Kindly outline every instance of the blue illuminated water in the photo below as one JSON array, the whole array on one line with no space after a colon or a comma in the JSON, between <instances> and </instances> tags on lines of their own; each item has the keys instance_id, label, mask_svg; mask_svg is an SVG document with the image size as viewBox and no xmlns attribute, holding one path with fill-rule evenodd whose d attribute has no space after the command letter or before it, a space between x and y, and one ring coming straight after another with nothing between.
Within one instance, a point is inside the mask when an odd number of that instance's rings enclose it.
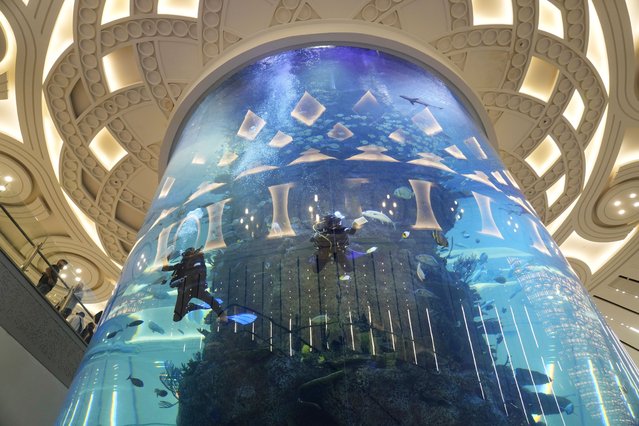
<instances>
[{"instance_id":1,"label":"blue illuminated water","mask_svg":"<svg viewBox=\"0 0 639 426\"><path fill-rule=\"evenodd\" d=\"M582 285L489 144L484 131L459 95L438 75L387 54L359 48L327 47L292 51L266 58L234 74L203 98L186 121L143 228L72 387L59 420L60 424L369 424L431 424L587 424L634 425L639 408L639 379L636 369L594 307ZM179 322L172 321L179 290L170 288L171 273L160 269L168 255L173 266L188 247L202 248L208 288L232 321L220 324L207 308L187 313ZM348 237L349 246L342 250L332 234L322 233L322 217L333 213L346 228L362 216L368 221ZM318 259L328 261L318 273Z\"/></svg>"}]
</instances>

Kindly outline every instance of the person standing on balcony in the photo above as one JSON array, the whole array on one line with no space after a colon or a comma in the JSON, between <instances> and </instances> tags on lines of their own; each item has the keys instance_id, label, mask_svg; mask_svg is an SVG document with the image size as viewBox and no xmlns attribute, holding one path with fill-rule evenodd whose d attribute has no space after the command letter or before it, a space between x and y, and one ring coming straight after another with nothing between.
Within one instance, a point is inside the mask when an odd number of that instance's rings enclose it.
<instances>
[{"instance_id":1,"label":"person standing on balcony","mask_svg":"<svg viewBox=\"0 0 639 426\"><path fill-rule=\"evenodd\" d=\"M83 296L84 291L84 287L82 283L79 283L70 291L62 302L58 307L58 309L63 317L66 319L73 311L77 305L81 300Z\"/></svg>"},{"instance_id":2,"label":"person standing on balcony","mask_svg":"<svg viewBox=\"0 0 639 426\"><path fill-rule=\"evenodd\" d=\"M40 278L38 283L36 286L37 290L41 292L45 296L51 291L56 284L58 279L60 270L61 270L69 263L64 259L60 259L54 264L47 268Z\"/></svg>"}]
</instances>

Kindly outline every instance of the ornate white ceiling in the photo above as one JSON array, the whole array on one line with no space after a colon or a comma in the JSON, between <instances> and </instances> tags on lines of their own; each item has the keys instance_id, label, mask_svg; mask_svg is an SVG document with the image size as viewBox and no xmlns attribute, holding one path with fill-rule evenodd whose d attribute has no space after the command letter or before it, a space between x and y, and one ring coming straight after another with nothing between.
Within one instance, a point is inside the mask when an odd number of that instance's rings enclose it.
<instances>
[{"instance_id":1,"label":"ornate white ceiling","mask_svg":"<svg viewBox=\"0 0 639 426\"><path fill-rule=\"evenodd\" d=\"M639 279L637 222L639 218L639 81L636 75L639 46L639 1L577 0L163 0L14 0L0 3L0 27L0 178L12 176L0 198L37 242L47 237L42 250L53 258L67 257L93 290L89 303L105 301L131 248L157 186L160 146L171 116L195 82L226 54L271 33L279 36L313 23L331 31L331 25L394 32L429 50L436 50L476 92L494 125L503 160L580 275L621 338L631 348L639 348L639 284L618 276ZM0 243L15 259L24 259L30 250L3 219Z\"/></svg>"}]
</instances>

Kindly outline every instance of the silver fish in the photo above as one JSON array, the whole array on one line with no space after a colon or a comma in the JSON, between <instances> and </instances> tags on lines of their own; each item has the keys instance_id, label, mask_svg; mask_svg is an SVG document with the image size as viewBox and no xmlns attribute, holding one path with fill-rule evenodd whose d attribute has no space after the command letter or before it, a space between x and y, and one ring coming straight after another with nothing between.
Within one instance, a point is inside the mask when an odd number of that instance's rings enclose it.
<instances>
[{"instance_id":1,"label":"silver fish","mask_svg":"<svg viewBox=\"0 0 639 426\"><path fill-rule=\"evenodd\" d=\"M427 254L420 254L415 256L415 259L419 262L431 267L437 267L438 263L436 259L431 255Z\"/></svg>"},{"instance_id":2,"label":"silver fish","mask_svg":"<svg viewBox=\"0 0 639 426\"><path fill-rule=\"evenodd\" d=\"M395 223L385 214L381 212L377 211L369 210L367 210L362 212L362 216L363 216L370 219L378 221L383 224L385 224L392 225L394 229L395 227Z\"/></svg>"},{"instance_id":3,"label":"silver fish","mask_svg":"<svg viewBox=\"0 0 639 426\"><path fill-rule=\"evenodd\" d=\"M417 276L419 279L419 280L423 282L425 279L425 274L421 266L421 262L418 262L417 268L416 271Z\"/></svg>"},{"instance_id":4,"label":"silver fish","mask_svg":"<svg viewBox=\"0 0 639 426\"><path fill-rule=\"evenodd\" d=\"M438 298L435 294L428 290L423 288L422 288L414 290L414 294L417 296L429 298Z\"/></svg>"}]
</instances>

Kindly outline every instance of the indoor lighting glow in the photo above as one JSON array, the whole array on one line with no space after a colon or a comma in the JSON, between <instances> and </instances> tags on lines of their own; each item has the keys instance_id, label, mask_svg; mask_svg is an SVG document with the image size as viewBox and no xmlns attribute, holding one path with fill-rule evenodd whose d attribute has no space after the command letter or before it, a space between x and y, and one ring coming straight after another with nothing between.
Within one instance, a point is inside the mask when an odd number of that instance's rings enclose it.
<instances>
[{"instance_id":1,"label":"indoor lighting glow","mask_svg":"<svg viewBox=\"0 0 639 426\"><path fill-rule=\"evenodd\" d=\"M554 220L545 227L550 233L554 235L562 224L564 223L576 205L579 197L573 201L570 206L566 209Z\"/></svg>"},{"instance_id":2,"label":"indoor lighting glow","mask_svg":"<svg viewBox=\"0 0 639 426\"><path fill-rule=\"evenodd\" d=\"M13 182L14 178L12 176L8 175L4 177L4 181L8 183L9 183ZM632 196L636 194L632 194L631 196L630 198L634 198L634 196Z\"/></svg>"},{"instance_id":3,"label":"indoor lighting glow","mask_svg":"<svg viewBox=\"0 0 639 426\"><path fill-rule=\"evenodd\" d=\"M130 0L110 0L104 2L104 6L101 19L101 24L103 25L121 18L128 17L130 9Z\"/></svg>"},{"instance_id":4,"label":"indoor lighting glow","mask_svg":"<svg viewBox=\"0 0 639 426\"><path fill-rule=\"evenodd\" d=\"M168 176L165 180L165 181L158 197L160 199L165 198L168 194L172 187L175 181L175 178Z\"/></svg>"},{"instance_id":5,"label":"indoor lighting glow","mask_svg":"<svg viewBox=\"0 0 639 426\"><path fill-rule=\"evenodd\" d=\"M62 54L73 43L73 26L74 8L75 0L64 0L59 12L49 39L49 42L42 75L43 81L46 79L51 68Z\"/></svg>"},{"instance_id":6,"label":"indoor lighting glow","mask_svg":"<svg viewBox=\"0 0 639 426\"><path fill-rule=\"evenodd\" d=\"M623 209L620 209L618 212L619 215L623 215L627 212Z\"/></svg>"},{"instance_id":7,"label":"indoor lighting glow","mask_svg":"<svg viewBox=\"0 0 639 426\"><path fill-rule=\"evenodd\" d=\"M621 205L621 201L617 200L616 201L615 200L613 204L616 208L617 207Z\"/></svg>"},{"instance_id":8,"label":"indoor lighting glow","mask_svg":"<svg viewBox=\"0 0 639 426\"><path fill-rule=\"evenodd\" d=\"M564 174L563 176L546 191L548 202L549 207L553 205L559 198L563 194L565 187L565 182L566 178Z\"/></svg>"},{"instance_id":9,"label":"indoor lighting glow","mask_svg":"<svg viewBox=\"0 0 639 426\"><path fill-rule=\"evenodd\" d=\"M83 271L79 268L76 268L75 271L76 274L79 274Z\"/></svg>"},{"instance_id":10,"label":"indoor lighting glow","mask_svg":"<svg viewBox=\"0 0 639 426\"><path fill-rule=\"evenodd\" d=\"M198 18L198 12L199 0L158 0L157 5L157 13L159 14L176 15L190 17L194 18Z\"/></svg>"},{"instance_id":11,"label":"indoor lighting glow","mask_svg":"<svg viewBox=\"0 0 639 426\"><path fill-rule=\"evenodd\" d=\"M605 150L600 149L603 143L603 137L606 125L608 108L606 107L598 127L592 138L584 151L584 156L586 160L584 185L588 182L597 161L597 158L600 153L603 155Z\"/></svg>"},{"instance_id":12,"label":"indoor lighting glow","mask_svg":"<svg viewBox=\"0 0 639 426\"><path fill-rule=\"evenodd\" d=\"M585 109L585 105L582 97L579 90L575 90L573 94L569 103L564 111L563 115L571 124L574 129L577 129L582 118Z\"/></svg>"},{"instance_id":13,"label":"indoor lighting glow","mask_svg":"<svg viewBox=\"0 0 639 426\"><path fill-rule=\"evenodd\" d=\"M564 256L579 259L587 265L593 275L611 259L615 256L618 251L624 247L626 243L630 241L635 235L639 228L635 228L628 234L624 240L609 242L595 242L587 240L582 237L575 231L561 244L561 250Z\"/></svg>"},{"instance_id":14,"label":"indoor lighting glow","mask_svg":"<svg viewBox=\"0 0 639 426\"><path fill-rule=\"evenodd\" d=\"M509 0L472 0L472 7L473 25L491 25L496 24L513 25L513 17L512 2Z\"/></svg>"},{"instance_id":15,"label":"indoor lighting glow","mask_svg":"<svg viewBox=\"0 0 639 426\"><path fill-rule=\"evenodd\" d=\"M637 194L636 193L632 193L627 196L631 199L633 199L637 197Z\"/></svg>"},{"instance_id":16,"label":"indoor lighting glow","mask_svg":"<svg viewBox=\"0 0 639 426\"><path fill-rule=\"evenodd\" d=\"M110 92L114 92L125 87L143 82L138 69L136 55L133 46L129 45L118 49L106 55L102 58L105 74L105 79Z\"/></svg>"},{"instance_id":17,"label":"indoor lighting glow","mask_svg":"<svg viewBox=\"0 0 639 426\"><path fill-rule=\"evenodd\" d=\"M561 156L561 152L553 138L548 134L545 139L537 146L525 160L528 163L538 176L542 177Z\"/></svg>"},{"instance_id":18,"label":"indoor lighting glow","mask_svg":"<svg viewBox=\"0 0 639 426\"><path fill-rule=\"evenodd\" d=\"M625 129L622 142L615 164L615 170L617 170L621 167L639 160L639 127L629 127Z\"/></svg>"},{"instance_id":19,"label":"indoor lighting glow","mask_svg":"<svg viewBox=\"0 0 639 426\"><path fill-rule=\"evenodd\" d=\"M63 142L50 115L43 92L42 97L42 108L43 124L46 144L49 158L52 164L53 170L59 183L60 181L60 173L59 166L61 151L63 146Z\"/></svg>"},{"instance_id":20,"label":"indoor lighting glow","mask_svg":"<svg viewBox=\"0 0 639 426\"><path fill-rule=\"evenodd\" d=\"M553 34L560 38L564 38L564 32L562 12L553 4L547 0L539 0L539 30Z\"/></svg>"},{"instance_id":21,"label":"indoor lighting glow","mask_svg":"<svg viewBox=\"0 0 639 426\"><path fill-rule=\"evenodd\" d=\"M5 192L7 189L6 185L2 184L0 184L0 192Z\"/></svg>"},{"instance_id":22,"label":"indoor lighting glow","mask_svg":"<svg viewBox=\"0 0 639 426\"><path fill-rule=\"evenodd\" d=\"M16 56L17 48L14 34L10 25L4 15L0 12L0 32L4 32L6 43L6 50L4 58L0 62L0 74L7 72L7 99L0 100L0 117L3 117L0 121L0 132L4 133L23 144L18 115L18 110L15 95L15 78Z\"/></svg>"},{"instance_id":23,"label":"indoor lighting glow","mask_svg":"<svg viewBox=\"0 0 639 426\"><path fill-rule=\"evenodd\" d=\"M633 205L633 207L637 208L638 206L639 208L639 202L634 202Z\"/></svg>"},{"instance_id":24,"label":"indoor lighting glow","mask_svg":"<svg viewBox=\"0 0 639 426\"><path fill-rule=\"evenodd\" d=\"M85 231L91 239L102 252L108 257L110 257L106 251L102 244L94 221L87 216L63 190L63 194L68 203L68 204L80 223ZM122 266L114 262L112 262L120 268L121 270Z\"/></svg>"},{"instance_id":25,"label":"indoor lighting glow","mask_svg":"<svg viewBox=\"0 0 639 426\"><path fill-rule=\"evenodd\" d=\"M635 52L639 51L639 0L626 0L626 6L628 11L628 15L630 19L634 43L634 50Z\"/></svg>"},{"instance_id":26,"label":"indoor lighting glow","mask_svg":"<svg viewBox=\"0 0 639 426\"><path fill-rule=\"evenodd\" d=\"M326 107L323 105L307 92L305 92L296 105L291 113L291 116L301 122L308 126L312 126L315 122L325 111Z\"/></svg>"},{"instance_id":27,"label":"indoor lighting glow","mask_svg":"<svg viewBox=\"0 0 639 426\"><path fill-rule=\"evenodd\" d=\"M588 46L586 54L587 58L591 61L602 80L606 90L606 92L609 92L609 68L607 52L605 44L605 40L603 32L597 12L591 0L589 0L588 3L589 28L588 41Z\"/></svg>"},{"instance_id":28,"label":"indoor lighting glow","mask_svg":"<svg viewBox=\"0 0 639 426\"><path fill-rule=\"evenodd\" d=\"M237 133L237 135L243 138L251 141L254 140L266 124L266 121L256 114L251 111L252 110L247 110L243 121Z\"/></svg>"},{"instance_id":29,"label":"indoor lighting glow","mask_svg":"<svg viewBox=\"0 0 639 426\"><path fill-rule=\"evenodd\" d=\"M328 137L339 141L343 141L353 136L353 133L347 127L340 123L336 123L333 127L327 134Z\"/></svg>"},{"instance_id":30,"label":"indoor lighting glow","mask_svg":"<svg viewBox=\"0 0 639 426\"><path fill-rule=\"evenodd\" d=\"M435 118L430 111L428 107L426 107L419 113L415 114L412 118L413 123L428 136L433 136L439 133L443 130Z\"/></svg>"},{"instance_id":31,"label":"indoor lighting glow","mask_svg":"<svg viewBox=\"0 0 639 426\"><path fill-rule=\"evenodd\" d=\"M301 163L316 162L334 159L336 158L321 153L319 150L311 148L303 152L301 156L288 164L289 166Z\"/></svg>"},{"instance_id":32,"label":"indoor lighting glow","mask_svg":"<svg viewBox=\"0 0 639 426\"><path fill-rule=\"evenodd\" d=\"M287 145L294 140L293 139L290 135L289 135L278 130L276 134L269 143L268 145L272 147L279 148L281 148Z\"/></svg>"},{"instance_id":33,"label":"indoor lighting glow","mask_svg":"<svg viewBox=\"0 0 639 426\"><path fill-rule=\"evenodd\" d=\"M545 103L548 102L553 91L560 71L553 65L546 61L535 56L533 56L530 63L525 77L519 92L539 99Z\"/></svg>"},{"instance_id":34,"label":"indoor lighting glow","mask_svg":"<svg viewBox=\"0 0 639 426\"><path fill-rule=\"evenodd\" d=\"M110 172L118 162L127 155L127 151L123 149L121 145L117 142L108 129L105 127L99 131L89 145L89 148L101 164Z\"/></svg>"},{"instance_id":35,"label":"indoor lighting glow","mask_svg":"<svg viewBox=\"0 0 639 426\"><path fill-rule=\"evenodd\" d=\"M395 132L391 133L388 137L392 140L401 144L405 143L406 139L406 135L405 134L401 129L397 129Z\"/></svg>"},{"instance_id":36,"label":"indoor lighting glow","mask_svg":"<svg viewBox=\"0 0 639 426\"><path fill-rule=\"evenodd\" d=\"M455 145L452 145L444 149L446 152L455 158L459 159L466 160L467 158L459 148Z\"/></svg>"}]
</instances>

